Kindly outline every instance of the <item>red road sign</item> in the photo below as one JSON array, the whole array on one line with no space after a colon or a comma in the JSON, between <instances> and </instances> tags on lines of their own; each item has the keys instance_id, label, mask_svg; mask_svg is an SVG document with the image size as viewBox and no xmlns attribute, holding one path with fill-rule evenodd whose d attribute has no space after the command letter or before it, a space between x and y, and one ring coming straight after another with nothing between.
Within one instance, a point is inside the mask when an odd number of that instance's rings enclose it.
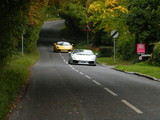
<instances>
[{"instance_id":1,"label":"red road sign","mask_svg":"<svg viewBox=\"0 0 160 120\"><path fill-rule=\"evenodd\" d=\"M91 29L89 25L87 24L84 29L84 31L91 31Z\"/></svg>"},{"instance_id":2,"label":"red road sign","mask_svg":"<svg viewBox=\"0 0 160 120\"><path fill-rule=\"evenodd\" d=\"M146 45L144 44L137 44L137 53L140 54L140 53L144 54L146 51Z\"/></svg>"}]
</instances>

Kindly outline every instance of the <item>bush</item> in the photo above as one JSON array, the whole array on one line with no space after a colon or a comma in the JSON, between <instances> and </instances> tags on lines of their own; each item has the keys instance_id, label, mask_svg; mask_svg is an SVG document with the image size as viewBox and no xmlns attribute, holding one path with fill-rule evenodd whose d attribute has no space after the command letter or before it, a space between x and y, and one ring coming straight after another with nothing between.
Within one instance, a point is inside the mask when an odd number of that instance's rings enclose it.
<instances>
[{"instance_id":1,"label":"bush","mask_svg":"<svg viewBox=\"0 0 160 120\"><path fill-rule=\"evenodd\" d=\"M109 57L113 56L113 47L111 46L100 46L99 51L99 57Z\"/></svg>"},{"instance_id":2,"label":"bush","mask_svg":"<svg viewBox=\"0 0 160 120\"><path fill-rule=\"evenodd\" d=\"M160 42L158 42L155 46L153 50L153 63L156 65L160 65Z\"/></svg>"},{"instance_id":3,"label":"bush","mask_svg":"<svg viewBox=\"0 0 160 120\"><path fill-rule=\"evenodd\" d=\"M121 56L121 59L127 61L125 60L130 60L134 59L135 55L136 57L135 44L135 40L133 36L127 36L129 37L124 37L123 39L123 37L118 40L117 42L116 49L118 51L116 51L118 54L120 58Z\"/></svg>"}]
</instances>

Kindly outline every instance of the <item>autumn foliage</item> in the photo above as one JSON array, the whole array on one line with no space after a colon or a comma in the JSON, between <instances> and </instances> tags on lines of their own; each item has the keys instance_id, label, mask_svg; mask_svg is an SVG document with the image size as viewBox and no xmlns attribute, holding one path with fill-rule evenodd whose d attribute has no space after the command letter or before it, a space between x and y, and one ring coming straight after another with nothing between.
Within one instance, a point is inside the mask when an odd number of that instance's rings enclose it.
<instances>
[{"instance_id":1,"label":"autumn foliage","mask_svg":"<svg viewBox=\"0 0 160 120\"><path fill-rule=\"evenodd\" d=\"M29 0L18 1L16 0L1 0L0 5L0 14L2 18L0 21L1 28L0 29L0 56L1 63L0 61L0 66L3 66L9 59L12 55L17 54L18 54L18 50L19 52L21 48L21 38L22 34L25 34L25 42L24 44L26 45L25 50L25 52L32 52L36 47L36 42L38 39L38 35L42 25L45 18L45 11L46 7L48 4L48 0L33 0L35 1Z\"/></svg>"}]
</instances>

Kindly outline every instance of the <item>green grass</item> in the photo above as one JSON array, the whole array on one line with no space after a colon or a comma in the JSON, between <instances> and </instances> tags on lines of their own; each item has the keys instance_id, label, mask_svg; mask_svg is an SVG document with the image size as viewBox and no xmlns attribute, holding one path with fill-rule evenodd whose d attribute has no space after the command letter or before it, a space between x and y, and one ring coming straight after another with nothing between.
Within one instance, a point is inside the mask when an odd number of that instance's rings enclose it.
<instances>
[{"instance_id":1,"label":"green grass","mask_svg":"<svg viewBox=\"0 0 160 120\"><path fill-rule=\"evenodd\" d=\"M53 21L57 20L61 20L63 19L59 17L55 17L53 18L49 18L45 21Z\"/></svg>"},{"instance_id":2,"label":"green grass","mask_svg":"<svg viewBox=\"0 0 160 120\"><path fill-rule=\"evenodd\" d=\"M147 63L136 63L138 64L130 65L122 65L116 66L116 69L127 71L134 72L136 72L150 76L160 79L160 67L158 67L146 64Z\"/></svg>"},{"instance_id":3,"label":"green grass","mask_svg":"<svg viewBox=\"0 0 160 120\"><path fill-rule=\"evenodd\" d=\"M29 72L31 67L36 61L39 57L39 55L37 51L34 53L22 56L14 56L11 61L4 69L0 71L0 120L4 119L5 116L10 112L11 106L19 93L20 93L22 87L25 83L27 80L29 76Z\"/></svg>"},{"instance_id":4,"label":"green grass","mask_svg":"<svg viewBox=\"0 0 160 120\"><path fill-rule=\"evenodd\" d=\"M143 74L154 77L160 79L160 67L158 67L147 64L147 62L144 62L133 64L130 62L120 60L116 59L115 63L113 58L109 58L105 57L103 58L97 58L97 62L102 63L100 64L112 65L116 67L114 68L121 70L131 72L135 72Z\"/></svg>"},{"instance_id":5,"label":"green grass","mask_svg":"<svg viewBox=\"0 0 160 120\"><path fill-rule=\"evenodd\" d=\"M102 58L97 58L97 62L102 63L100 64L113 65L127 65L131 64L131 63L127 61L123 61L118 59L115 59L115 62L113 57L100 57Z\"/></svg>"}]
</instances>

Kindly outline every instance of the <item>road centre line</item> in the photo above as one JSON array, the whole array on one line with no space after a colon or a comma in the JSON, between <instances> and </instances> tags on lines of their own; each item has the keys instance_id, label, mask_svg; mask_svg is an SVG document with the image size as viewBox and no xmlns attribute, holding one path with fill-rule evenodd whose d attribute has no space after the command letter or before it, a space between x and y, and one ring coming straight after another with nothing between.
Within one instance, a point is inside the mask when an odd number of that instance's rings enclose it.
<instances>
[{"instance_id":1,"label":"road centre line","mask_svg":"<svg viewBox=\"0 0 160 120\"><path fill-rule=\"evenodd\" d=\"M89 79L93 79L87 75L84 76L88 78Z\"/></svg>"},{"instance_id":2,"label":"road centre line","mask_svg":"<svg viewBox=\"0 0 160 120\"><path fill-rule=\"evenodd\" d=\"M80 72L78 72L82 75L84 75L84 73Z\"/></svg>"},{"instance_id":3,"label":"road centre line","mask_svg":"<svg viewBox=\"0 0 160 120\"><path fill-rule=\"evenodd\" d=\"M126 105L137 113L139 114L143 114L143 112L131 104L125 100L121 100L121 102L122 102ZM93 79L87 75L83 74L85 73L80 72L73 67L72 65L68 64L64 58L61 53L59 53L65 63L69 65L74 71L78 72L82 75L86 75L84 76L88 78L89 79ZM112 95L114 96L118 96L118 95L109 89L107 88L103 88ZM94 83L100 86L101 86L101 84L95 80L92 80Z\"/></svg>"},{"instance_id":4,"label":"road centre line","mask_svg":"<svg viewBox=\"0 0 160 120\"><path fill-rule=\"evenodd\" d=\"M94 83L100 86L101 84L98 82L94 80L92 80Z\"/></svg>"},{"instance_id":5,"label":"road centre line","mask_svg":"<svg viewBox=\"0 0 160 120\"><path fill-rule=\"evenodd\" d=\"M116 93L107 88L103 88L112 95L114 96L118 96Z\"/></svg>"},{"instance_id":6,"label":"road centre line","mask_svg":"<svg viewBox=\"0 0 160 120\"><path fill-rule=\"evenodd\" d=\"M74 67L70 67L74 70L76 69Z\"/></svg>"},{"instance_id":7,"label":"road centre line","mask_svg":"<svg viewBox=\"0 0 160 120\"><path fill-rule=\"evenodd\" d=\"M143 114L143 112L131 104L125 100L121 100L125 105L126 103L126 105L137 113L139 114Z\"/></svg>"},{"instance_id":8,"label":"road centre line","mask_svg":"<svg viewBox=\"0 0 160 120\"><path fill-rule=\"evenodd\" d=\"M63 59L64 62L67 62L65 61L67 60Z\"/></svg>"},{"instance_id":9,"label":"road centre line","mask_svg":"<svg viewBox=\"0 0 160 120\"><path fill-rule=\"evenodd\" d=\"M72 65L68 65L71 67L72 67Z\"/></svg>"},{"instance_id":10,"label":"road centre line","mask_svg":"<svg viewBox=\"0 0 160 120\"><path fill-rule=\"evenodd\" d=\"M75 69L76 72L80 72L79 71Z\"/></svg>"}]
</instances>

